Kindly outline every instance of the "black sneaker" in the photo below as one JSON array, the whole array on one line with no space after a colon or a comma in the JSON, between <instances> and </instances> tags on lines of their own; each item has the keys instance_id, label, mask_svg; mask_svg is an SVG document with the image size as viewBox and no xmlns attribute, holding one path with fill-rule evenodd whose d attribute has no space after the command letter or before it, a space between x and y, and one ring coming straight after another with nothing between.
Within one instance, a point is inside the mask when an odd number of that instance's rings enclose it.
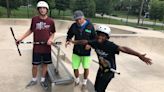
<instances>
[{"instance_id":1,"label":"black sneaker","mask_svg":"<svg viewBox=\"0 0 164 92\"><path fill-rule=\"evenodd\" d=\"M48 89L48 84L44 81L45 82L40 82L41 86L46 90Z\"/></svg>"},{"instance_id":2,"label":"black sneaker","mask_svg":"<svg viewBox=\"0 0 164 92\"><path fill-rule=\"evenodd\" d=\"M31 81L27 84L26 88L27 88L31 86L33 86L37 84L37 81Z\"/></svg>"}]
</instances>

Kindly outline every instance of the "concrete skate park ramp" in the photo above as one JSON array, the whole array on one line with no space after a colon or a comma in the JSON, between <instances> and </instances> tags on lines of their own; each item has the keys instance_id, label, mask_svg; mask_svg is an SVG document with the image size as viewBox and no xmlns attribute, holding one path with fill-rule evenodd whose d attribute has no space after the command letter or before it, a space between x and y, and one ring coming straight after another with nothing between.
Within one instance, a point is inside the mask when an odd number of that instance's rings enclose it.
<instances>
[{"instance_id":1,"label":"concrete skate park ramp","mask_svg":"<svg viewBox=\"0 0 164 92\"><path fill-rule=\"evenodd\" d=\"M162 48L164 45L164 34L160 32L157 32L149 30L143 30L125 26L109 25L112 29L112 36L110 40L115 42L116 44L130 47L138 51L143 53L147 53L147 56L151 58L154 64L152 66L148 66L141 62L137 57L131 56L121 53L117 57L117 65L118 69L121 73L121 75L114 78L107 88L107 92L163 92L164 90L163 85L164 87L164 63L161 61L164 61L164 48ZM0 84L1 92L44 92L39 83L35 86L27 89L25 89L26 84L30 81L31 77L31 63L32 45L19 45L23 56L19 56L15 45L9 27L12 26L17 38L21 35L29 28L30 24L30 19L0 19L0 32L1 30L0 39L1 43L0 44L1 48L0 49L0 56L1 60L0 65L0 79L1 77ZM57 31L56 38L61 37L57 41L65 42L65 37L63 37L66 33L72 22L70 21L56 20L55 22ZM92 62L90 69L89 82L89 86L87 92L94 92L93 87L98 67L97 63ZM64 44L61 46L63 51L65 51L68 61L63 61L63 63L71 74L73 75L70 59L71 59L72 45L65 49ZM81 92L81 86L74 88L74 92ZM32 36L31 36L24 40L27 41L32 41ZM94 51L91 57L96 58ZM68 88L62 87L64 88L60 87L62 90ZM81 68L80 73L82 74L83 70ZM68 92L68 90L64 91Z\"/></svg>"}]
</instances>

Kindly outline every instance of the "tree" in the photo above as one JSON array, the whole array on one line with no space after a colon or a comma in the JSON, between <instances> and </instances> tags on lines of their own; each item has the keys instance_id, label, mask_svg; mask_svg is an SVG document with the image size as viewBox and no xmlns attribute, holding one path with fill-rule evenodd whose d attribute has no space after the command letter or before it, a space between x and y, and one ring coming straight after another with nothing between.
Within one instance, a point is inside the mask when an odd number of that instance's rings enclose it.
<instances>
[{"instance_id":1,"label":"tree","mask_svg":"<svg viewBox=\"0 0 164 92\"><path fill-rule=\"evenodd\" d=\"M56 8L55 7L56 4L54 0L47 0L47 1L49 5L49 12L51 18L52 16L52 10Z\"/></svg>"},{"instance_id":2,"label":"tree","mask_svg":"<svg viewBox=\"0 0 164 92\"><path fill-rule=\"evenodd\" d=\"M90 17L96 16L95 15L96 8L95 1L93 0L71 0L71 2L70 7L73 12L77 10L79 10L83 11L85 16Z\"/></svg>"},{"instance_id":3,"label":"tree","mask_svg":"<svg viewBox=\"0 0 164 92\"><path fill-rule=\"evenodd\" d=\"M98 13L102 15L103 17L104 14L108 14L108 15L112 14L113 10L114 12L114 7L116 7L118 2L121 0L95 0L96 2L96 13Z\"/></svg>"},{"instance_id":4,"label":"tree","mask_svg":"<svg viewBox=\"0 0 164 92\"><path fill-rule=\"evenodd\" d=\"M55 8L58 9L59 13L58 11L58 15L60 15L60 11L64 11L69 8L69 4L70 0L55 0L56 5Z\"/></svg>"},{"instance_id":5,"label":"tree","mask_svg":"<svg viewBox=\"0 0 164 92\"><path fill-rule=\"evenodd\" d=\"M151 6L150 11L150 19L155 20L155 23L158 19L160 21L164 20L164 1L154 0L151 2L150 8Z\"/></svg>"},{"instance_id":6,"label":"tree","mask_svg":"<svg viewBox=\"0 0 164 92\"><path fill-rule=\"evenodd\" d=\"M7 9L7 15L9 18L11 14L11 10L16 9L19 7L20 7L21 3L21 1L19 0L0 0L0 5L5 8Z\"/></svg>"},{"instance_id":7,"label":"tree","mask_svg":"<svg viewBox=\"0 0 164 92\"><path fill-rule=\"evenodd\" d=\"M116 5L115 9L118 10L127 11L129 6L131 7L130 14L137 15L138 15L140 11L140 7L142 2L142 0L119 0L117 4ZM142 12L143 10L142 15L146 13L144 12L148 12L149 8L149 6L150 0L144 0L143 8Z\"/></svg>"}]
</instances>

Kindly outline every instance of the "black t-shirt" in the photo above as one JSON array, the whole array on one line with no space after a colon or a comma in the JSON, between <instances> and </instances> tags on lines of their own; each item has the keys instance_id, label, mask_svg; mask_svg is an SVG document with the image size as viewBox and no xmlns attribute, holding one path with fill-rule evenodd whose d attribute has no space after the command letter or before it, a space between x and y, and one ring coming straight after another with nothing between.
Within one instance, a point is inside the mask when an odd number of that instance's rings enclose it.
<instances>
[{"instance_id":1,"label":"black t-shirt","mask_svg":"<svg viewBox=\"0 0 164 92\"><path fill-rule=\"evenodd\" d=\"M118 45L114 44L114 43L109 41L105 41L105 42L101 44L99 43L95 40L96 41L89 41L88 44L89 44L93 47L91 48L94 48L97 54L99 61L100 66L103 66L103 68L111 68L116 69L115 54L119 54L118 47Z\"/></svg>"}]
</instances>

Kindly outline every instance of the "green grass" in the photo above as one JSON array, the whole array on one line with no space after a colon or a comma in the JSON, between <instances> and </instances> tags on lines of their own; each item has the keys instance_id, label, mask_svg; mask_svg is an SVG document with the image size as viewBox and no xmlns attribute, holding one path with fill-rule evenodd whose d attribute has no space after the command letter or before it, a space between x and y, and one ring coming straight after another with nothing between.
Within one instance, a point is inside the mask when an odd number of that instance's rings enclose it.
<instances>
[{"instance_id":1,"label":"green grass","mask_svg":"<svg viewBox=\"0 0 164 92\"><path fill-rule=\"evenodd\" d=\"M126 24L126 23L119 20L117 20L106 18L95 17L93 18L88 18L92 21L90 22L97 23L109 24L122 25L126 25L134 27L135 27L139 26L135 23L130 23ZM65 12L61 11L59 16L58 14L58 10L54 9L52 11L52 17L56 19L68 20L72 20L72 12L69 10L63 11ZM28 8L19 8L15 10L12 10L11 13L11 18L28 18L27 9ZM6 9L2 7L0 7L0 18L6 18L7 16ZM164 27L151 25L143 25L144 27L148 27L153 29L156 30L164 30ZM29 18L31 18L33 16L37 15L37 12L35 8L29 8ZM127 14L126 16L127 12L119 12L115 11L114 14L117 15L119 16L117 17L121 17L126 18ZM128 17L133 19L137 17L135 16L134 16L131 15Z\"/></svg>"},{"instance_id":2,"label":"green grass","mask_svg":"<svg viewBox=\"0 0 164 92\"><path fill-rule=\"evenodd\" d=\"M28 16L28 12L26 11L29 11L29 18L31 18L33 16L37 15L37 11L35 9L31 8L27 9L28 8L18 8L17 10L13 10L12 12L12 16L10 17L16 18L14 17L19 18L27 18Z\"/></svg>"},{"instance_id":3,"label":"green grass","mask_svg":"<svg viewBox=\"0 0 164 92\"><path fill-rule=\"evenodd\" d=\"M2 7L0 7L0 17L6 17L7 16L6 11L6 9Z\"/></svg>"},{"instance_id":4,"label":"green grass","mask_svg":"<svg viewBox=\"0 0 164 92\"><path fill-rule=\"evenodd\" d=\"M145 28L156 30L164 30L164 27L160 26L150 25L139 25L132 23L128 23L128 26L137 27L138 29L139 26Z\"/></svg>"},{"instance_id":5,"label":"green grass","mask_svg":"<svg viewBox=\"0 0 164 92\"><path fill-rule=\"evenodd\" d=\"M127 18L127 11L115 11L114 10L113 15L117 15L115 16L122 18ZM139 16L130 15L129 13L129 17L128 15L129 19L137 19L138 17Z\"/></svg>"},{"instance_id":6,"label":"green grass","mask_svg":"<svg viewBox=\"0 0 164 92\"><path fill-rule=\"evenodd\" d=\"M130 23L126 24L126 23L119 20L110 19L106 18L101 18L95 17L97 18L91 18L91 21L94 23L100 23L109 24L122 25L126 25L134 27L142 26L141 25L137 25L136 23ZM143 25L143 27L150 28L156 30L164 30L164 27L152 25Z\"/></svg>"},{"instance_id":7,"label":"green grass","mask_svg":"<svg viewBox=\"0 0 164 92\"><path fill-rule=\"evenodd\" d=\"M113 15L117 15L117 17L123 18L127 18L127 11L114 11ZM138 15L130 15L129 13L129 17L128 15L129 19L138 19ZM149 18L144 18L144 21L147 21L154 22L154 20L150 20ZM161 21L158 20L155 22L159 23L163 23Z\"/></svg>"},{"instance_id":8,"label":"green grass","mask_svg":"<svg viewBox=\"0 0 164 92\"><path fill-rule=\"evenodd\" d=\"M11 10L11 16L9 17L14 18L28 18L27 8L17 8L19 9ZM0 6L0 11L2 14L0 17L2 18L6 18L7 16L7 10L5 8L1 7ZM30 8L29 9L29 18L36 15L38 13L34 10L36 9Z\"/></svg>"},{"instance_id":9,"label":"green grass","mask_svg":"<svg viewBox=\"0 0 164 92\"><path fill-rule=\"evenodd\" d=\"M145 18L144 21L156 22L154 21L156 20L152 20L148 18ZM157 20L156 23L162 23L162 21Z\"/></svg>"},{"instance_id":10,"label":"green grass","mask_svg":"<svg viewBox=\"0 0 164 92\"><path fill-rule=\"evenodd\" d=\"M33 17L33 16L37 15L37 10L34 8L29 8L27 11L27 8L19 8L11 11L11 16L9 17L14 18L28 18L28 10L29 12L29 18ZM62 16L71 16L72 14L70 10L67 10L63 12L62 10L60 13L60 15L58 15L58 10L54 9L52 11L52 17L54 18L58 17L56 18L60 18ZM4 9L6 8L0 7L0 18L6 18L7 16L7 12L6 11L8 10Z\"/></svg>"},{"instance_id":11,"label":"green grass","mask_svg":"<svg viewBox=\"0 0 164 92\"><path fill-rule=\"evenodd\" d=\"M124 23L118 20L117 20L106 18L95 17L93 18L88 18L94 23L98 23L111 24L115 24L120 25L124 24Z\"/></svg>"}]
</instances>

